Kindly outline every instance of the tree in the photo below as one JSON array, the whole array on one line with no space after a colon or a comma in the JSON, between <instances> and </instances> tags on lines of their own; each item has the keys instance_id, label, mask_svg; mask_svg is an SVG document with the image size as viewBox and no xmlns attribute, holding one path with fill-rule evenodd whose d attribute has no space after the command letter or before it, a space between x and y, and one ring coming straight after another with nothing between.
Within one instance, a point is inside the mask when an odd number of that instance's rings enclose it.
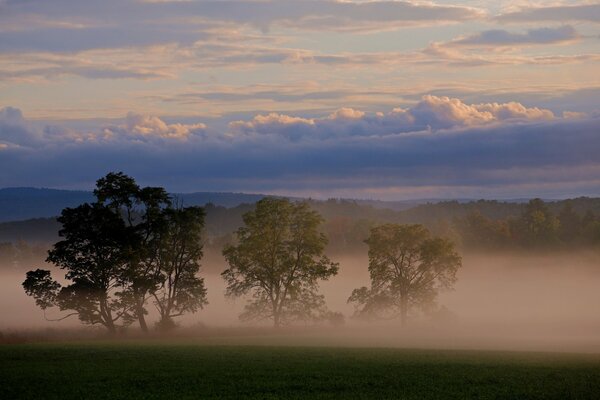
<instances>
[{"instance_id":1,"label":"tree","mask_svg":"<svg viewBox=\"0 0 600 400\"><path fill-rule=\"evenodd\" d=\"M83 323L92 325L99 324L107 328L113 334L116 330L116 322L125 317L128 308L119 289L123 269L129 255L129 249L134 239L129 233L122 219L107 208L99 204L84 204L78 207L64 209L58 220L63 227L58 234L65 239L56 243L53 248L49 251L47 261L52 263L67 271L64 277L72 283L64 287L50 278L50 271L43 270L29 271L23 285L27 294L35 297L37 305L44 309L55 305L62 311L74 311L71 315L76 314Z\"/></svg>"},{"instance_id":2,"label":"tree","mask_svg":"<svg viewBox=\"0 0 600 400\"><path fill-rule=\"evenodd\" d=\"M110 174L98 180L95 194L97 201L92 204L84 204L76 208L63 210L59 221L62 225L59 235L64 239L55 244L48 254L48 261L66 270L65 278L72 283L64 287L51 279L50 271L40 270L30 271L23 285L27 294L33 296L42 310L55 305L62 311L71 311L85 324L101 324L111 332L116 332L118 320L123 327L138 319L142 331L148 330L145 318L147 301L151 297L160 302L162 325L174 318L186 312L194 312L206 303L206 292L202 279L196 277L202 252L201 234L204 224L204 210L198 207L173 207L170 197L163 188L155 187L140 188L132 178L120 172Z\"/></svg>"},{"instance_id":3,"label":"tree","mask_svg":"<svg viewBox=\"0 0 600 400\"><path fill-rule=\"evenodd\" d=\"M366 242L369 247L369 270L371 281L371 288L363 287L354 290L347 302L355 303L357 315L372 317L395 317L399 315L403 326L406 324L409 311L411 307L425 308L433 304L440 289L451 288L456 280L456 273L461 264L461 258L454 249L452 242L442 238L433 238L427 229L420 225L385 224L372 229Z\"/></svg>"},{"instance_id":4,"label":"tree","mask_svg":"<svg viewBox=\"0 0 600 400\"><path fill-rule=\"evenodd\" d=\"M559 226L558 234L563 243L577 244L581 244L582 226L583 228L582 219L573 208L572 200L566 200L558 216Z\"/></svg>"},{"instance_id":5,"label":"tree","mask_svg":"<svg viewBox=\"0 0 600 400\"><path fill-rule=\"evenodd\" d=\"M248 302L244 311L240 316L241 320L272 319L274 326L278 327L294 320L308 320L320 318L327 313L323 295L318 295L318 281L327 279L337 274L338 265L332 262L323 254L327 239L318 229L322 222L321 216L310 208L307 203L293 203L284 199L265 198L257 203L255 210L243 215L244 226L237 230L237 244L228 246L222 251L230 267L221 274L227 283L227 297L237 297L250 293L253 297Z\"/></svg>"},{"instance_id":6,"label":"tree","mask_svg":"<svg viewBox=\"0 0 600 400\"><path fill-rule=\"evenodd\" d=\"M195 312L207 304L204 280L196 276L200 268L200 260L203 255L203 245L200 239L204 225L205 212L201 207L189 207L187 208L172 208L165 211L166 228L160 240L160 246L158 254L158 263L161 283L159 289L152 292L154 303L160 315L158 326L163 330L169 330L175 326L173 318L180 316L187 312Z\"/></svg>"},{"instance_id":7,"label":"tree","mask_svg":"<svg viewBox=\"0 0 600 400\"><path fill-rule=\"evenodd\" d=\"M148 187L140 188L134 179L122 173L110 173L98 180L94 193L97 198L98 203L104 205L123 218L126 226L136 239L132 244L126 267L123 269L120 282L123 287L122 298L131 305L130 310L126 317L132 319L137 319L143 332L148 332L148 327L145 318L147 311L145 307L148 298L161 284L161 276L160 267L157 263L160 249L160 238L165 235L168 228L164 211L172 206L171 198L164 189L159 187Z\"/></svg>"},{"instance_id":8,"label":"tree","mask_svg":"<svg viewBox=\"0 0 600 400\"><path fill-rule=\"evenodd\" d=\"M490 249L505 247L510 243L511 237L510 227L506 221L496 221L483 215L479 210L475 210L464 217L458 220L458 225L464 245L468 247Z\"/></svg>"},{"instance_id":9,"label":"tree","mask_svg":"<svg viewBox=\"0 0 600 400\"><path fill-rule=\"evenodd\" d=\"M560 225L559 221L550 211L544 202L541 199L537 198L529 201L524 211L517 222L517 231L520 235L521 242L526 245L539 246L552 245L558 243L558 233Z\"/></svg>"}]
</instances>

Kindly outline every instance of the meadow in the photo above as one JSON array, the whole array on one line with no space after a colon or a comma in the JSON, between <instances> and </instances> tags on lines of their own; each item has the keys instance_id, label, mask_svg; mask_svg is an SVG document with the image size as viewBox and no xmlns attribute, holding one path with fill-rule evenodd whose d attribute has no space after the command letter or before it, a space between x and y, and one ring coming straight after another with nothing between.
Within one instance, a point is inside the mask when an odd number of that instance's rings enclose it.
<instances>
[{"instance_id":1,"label":"meadow","mask_svg":"<svg viewBox=\"0 0 600 400\"><path fill-rule=\"evenodd\" d=\"M94 342L0 345L0 399L148 399L161 398L184 399L251 398L264 399L275 398L298 399L302 398L447 399L597 399L600 392L600 355L534 352L504 352L452 350L420 350L414 349L233 345L206 345L190 342L155 342L151 341Z\"/></svg>"}]
</instances>

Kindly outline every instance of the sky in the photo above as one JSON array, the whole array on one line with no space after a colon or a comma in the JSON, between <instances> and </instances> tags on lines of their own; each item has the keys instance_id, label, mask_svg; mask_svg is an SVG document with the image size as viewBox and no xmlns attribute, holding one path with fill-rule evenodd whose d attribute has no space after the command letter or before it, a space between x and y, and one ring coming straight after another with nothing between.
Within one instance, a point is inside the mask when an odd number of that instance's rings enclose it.
<instances>
[{"instance_id":1,"label":"sky","mask_svg":"<svg viewBox=\"0 0 600 400\"><path fill-rule=\"evenodd\" d=\"M188 0L0 0L0 187L28 186L91 190L96 179L111 171L123 171L145 185L159 185L176 192L212 191L264 193L320 198L339 197L392 200L427 198L559 198L600 195L600 1L484 1Z\"/></svg>"}]
</instances>

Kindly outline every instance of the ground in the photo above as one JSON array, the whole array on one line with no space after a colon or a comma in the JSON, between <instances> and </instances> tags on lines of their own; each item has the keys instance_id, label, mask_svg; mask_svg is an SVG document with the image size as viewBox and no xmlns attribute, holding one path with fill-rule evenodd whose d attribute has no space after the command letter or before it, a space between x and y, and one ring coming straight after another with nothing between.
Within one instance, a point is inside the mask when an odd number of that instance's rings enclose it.
<instances>
[{"instance_id":1,"label":"ground","mask_svg":"<svg viewBox=\"0 0 600 400\"><path fill-rule=\"evenodd\" d=\"M122 343L104 342L0 345L0 398L5 399L124 399L271 398L308 398L487 399L591 399L600 397L600 356L547 353L421 350L358 348L263 346L219 346L188 343L129 342Z\"/></svg>"}]
</instances>

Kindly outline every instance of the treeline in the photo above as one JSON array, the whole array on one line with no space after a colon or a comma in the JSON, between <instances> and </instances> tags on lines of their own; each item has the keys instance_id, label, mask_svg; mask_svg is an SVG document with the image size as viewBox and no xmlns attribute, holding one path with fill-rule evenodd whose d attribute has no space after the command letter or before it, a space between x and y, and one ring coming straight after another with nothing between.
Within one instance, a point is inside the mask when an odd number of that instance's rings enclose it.
<instances>
[{"instance_id":1,"label":"treeline","mask_svg":"<svg viewBox=\"0 0 600 400\"><path fill-rule=\"evenodd\" d=\"M6 242L0 243L0 266L4 266L5 268L20 269L29 268L47 257L47 250L46 246L40 245L32 245L22 241L17 241L16 243Z\"/></svg>"},{"instance_id":2,"label":"treeline","mask_svg":"<svg viewBox=\"0 0 600 400\"><path fill-rule=\"evenodd\" d=\"M463 251L494 250L535 251L546 248L565 250L600 245L600 198L580 198L558 201L544 201L537 199L526 202L507 202L484 200L467 202L449 201L419 205L410 209L399 211L379 208L349 200L330 199L326 201L310 200L306 202L323 217L325 222L320 229L328 238L327 253L334 254L362 251L366 248L365 240L373 227L387 223L412 224L422 224L434 234L452 239ZM31 247L36 255L42 253L39 249L48 249L58 238L59 222L54 218L39 219L0 224L0 266L27 266L27 256L13 256L28 253L15 251L16 247ZM222 250L233 238L235 232L243 223L243 214L254 209L255 204L244 204L230 208L207 203L205 207L205 251L209 257L220 256ZM43 258L33 258L37 263Z\"/></svg>"},{"instance_id":3,"label":"treeline","mask_svg":"<svg viewBox=\"0 0 600 400\"><path fill-rule=\"evenodd\" d=\"M580 198L576 199L552 202L545 202L540 199L533 199L526 203L506 203L494 201L481 201L465 203L451 202L423 205L406 211L390 212L371 210L371 218L365 217L359 211L334 214L335 204L350 210L354 205L331 201L324 204L315 203L314 207L330 213L324 228L330 240L330 252L342 252L364 247L363 241L373 227L383 223L421 223L437 235L449 238L464 250L511 250L534 251L551 248L557 250L596 246L600 245L600 199Z\"/></svg>"}]
</instances>

